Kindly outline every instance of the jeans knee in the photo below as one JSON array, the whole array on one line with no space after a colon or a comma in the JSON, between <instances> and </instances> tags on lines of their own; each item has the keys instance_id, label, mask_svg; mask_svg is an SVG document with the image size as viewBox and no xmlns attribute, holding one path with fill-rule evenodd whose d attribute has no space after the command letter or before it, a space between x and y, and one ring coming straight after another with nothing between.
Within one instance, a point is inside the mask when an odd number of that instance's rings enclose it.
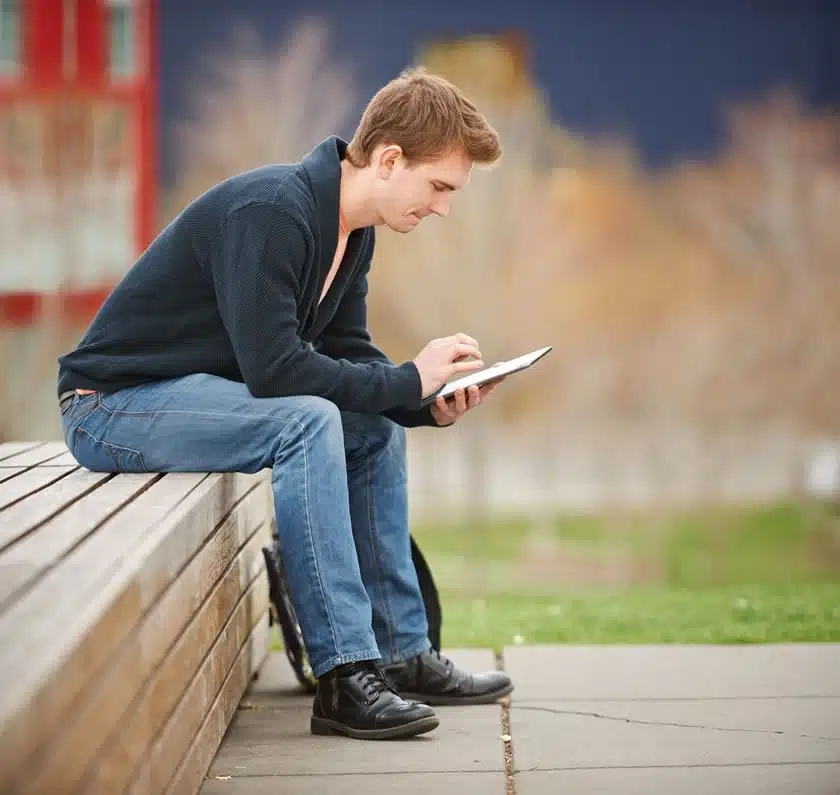
<instances>
[{"instance_id":1,"label":"jeans knee","mask_svg":"<svg viewBox=\"0 0 840 795\"><path fill-rule=\"evenodd\" d=\"M295 414L299 420L314 425L340 425L341 417L339 409L333 402L318 396L301 396L296 398L297 404Z\"/></svg>"},{"instance_id":2,"label":"jeans knee","mask_svg":"<svg viewBox=\"0 0 840 795\"><path fill-rule=\"evenodd\" d=\"M271 452L274 459L290 445L303 444L307 446L314 444L334 446L340 450L342 436L340 412L334 403L318 396L300 396L295 398L292 406L285 397L278 406L276 418L281 421L273 442Z\"/></svg>"},{"instance_id":3,"label":"jeans knee","mask_svg":"<svg viewBox=\"0 0 840 795\"><path fill-rule=\"evenodd\" d=\"M380 454L385 453L398 459L404 458L406 443L405 429L400 425L381 415L369 415L347 414L343 416L345 434L353 441L362 445L368 454Z\"/></svg>"}]
</instances>

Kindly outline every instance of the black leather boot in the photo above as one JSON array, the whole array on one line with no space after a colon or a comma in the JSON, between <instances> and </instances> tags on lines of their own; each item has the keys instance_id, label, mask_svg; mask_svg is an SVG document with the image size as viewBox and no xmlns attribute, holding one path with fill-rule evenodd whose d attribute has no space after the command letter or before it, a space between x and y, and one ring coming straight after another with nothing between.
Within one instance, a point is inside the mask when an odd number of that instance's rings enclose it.
<instances>
[{"instance_id":1,"label":"black leather boot","mask_svg":"<svg viewBox=\"0 0 840 795\"><path fill-rule=\"evenodd\" d=\"M408 660L390 665L385 667L385 673L403 698L420 701L430 705L459 705L492 703L513 691L514 686L509 676L500 670L477 674L470 674L457 668L452 661L436 651L430 650Z\"/></svg>"},{"instance_id":2,"label":"black leather boot","mask_svg":"<svg viewBox=\"0 0 840 795\"><path fill-rule=\"evenodd\" d=\"M408 703L400 696L377 665L372 662L365 661L339 666L318 679L311 721L311 733L322 735L339 734L358 739L381 740L408 737L431 731L439 725L439 719L428 705Z\"/></svg>"}]
</instances>

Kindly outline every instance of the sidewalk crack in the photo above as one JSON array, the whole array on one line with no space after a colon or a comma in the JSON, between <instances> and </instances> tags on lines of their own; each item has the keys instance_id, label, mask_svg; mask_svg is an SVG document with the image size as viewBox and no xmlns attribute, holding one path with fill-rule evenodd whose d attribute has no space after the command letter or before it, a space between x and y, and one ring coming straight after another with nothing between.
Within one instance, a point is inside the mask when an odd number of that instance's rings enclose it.
<instances>
[{"instance_id":1,"label":"sidewalk crack","mask_svg":"<svg viewBox=\"0 0 840 795\"><path fill-rule=\"evenodd\" d=\"M723 732L758 733L776 735L791 735L795 733L777 730L735 727L720 727L701 724L694 724L630 718L589 711L561 709L538 706L516 705L514 709L526 711L536 711L562 715L580 716L613 721L643 725L684 728L692 728ZM840 742L840 737L823 736L804 734L795 734L799 738L815 740Z\"/></svg>"},{"instance_id":2,"label":"sidewalk crack","mask_svg":"<svg viewBox=\"0 0 840 795\"><path fill-rule=\"evenodd\" d=\"M506 783L506 795L516 795L516 788L514 774L513 742L511 732L510 709L510 697L505 697L500 700L501 708L501 723L503 747L504 766ZM496 670L503 671L504 667L503 657L501 653L495 653Z\"/></svg>"}]
</instances>

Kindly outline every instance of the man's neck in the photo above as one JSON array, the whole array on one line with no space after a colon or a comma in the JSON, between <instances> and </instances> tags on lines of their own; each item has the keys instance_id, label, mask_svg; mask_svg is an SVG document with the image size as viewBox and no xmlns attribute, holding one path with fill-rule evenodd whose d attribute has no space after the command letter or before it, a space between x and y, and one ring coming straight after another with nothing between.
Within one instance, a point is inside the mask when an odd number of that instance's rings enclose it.
<instances>
[{"instance_id":1,"label":"man's neck","mask_svg":"<svg viewBox=\"0 0 840 795\"><path fill-rule=\"evenodd\" d=\"M355 167L346 160L342 160L341 165L340 200L341 211L349 231L369 226L380 224L381 220L375 208L368 184L371 175Z\"/></svg>"}]
</instances>

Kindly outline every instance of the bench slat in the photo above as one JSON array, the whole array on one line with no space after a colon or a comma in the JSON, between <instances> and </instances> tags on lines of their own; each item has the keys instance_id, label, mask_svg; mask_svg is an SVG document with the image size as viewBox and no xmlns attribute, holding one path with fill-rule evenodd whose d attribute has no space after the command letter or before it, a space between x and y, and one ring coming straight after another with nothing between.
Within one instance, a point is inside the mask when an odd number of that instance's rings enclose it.
<instances>
[{"instance_id":1,"label":"bench slat","mask_svg":"<svg viewBox=\"0 0 840 795\"><path fill-rule=\"evenodd\" d=\"M41 442L7 442L0 444L0 466L5 466L4 460L10 457L34 448L45 443Z\"/></svg>"},{"instance_id":2,"label":"bench slat","mask_svg":"<svg viewBox=\"0 0 840 795\"><path fill-rule=\"evenodd\" d=\"M137 593L125 596L126 586L132 584L130 573L139 559L144 535L150 536L180 502L196 491L208 475L198 474L181 477L166 477L156 483L84 541L43 578L38 588L28 592L0 616L0 647L7 650L0 660L0 681L17 681L16 688L0 690L0 782L21 764L26 753L38 745L87 680L94 676L103 659L114 649L109 639L116 634L122 640L120 622L102 620L122 610L128 619L140 613L143 601ZM104 643L96 630L104 623Z\"/></svg>"},{"instance_id":3,"label":"bench slat","mask_svg":"<svg viewBox=\"0 0 840 795\"><path fill-rule=\"evenodd\" d=\"M44 577L38 588L28 592L0 617L0 647L8 650L0 659L0 681L15 681L16 687L0 690L0 779L25 763L27 752L38 746L86 684L99 674L101 666L131 632L138 621L215 528L234 502L257 485L257 480L250 476L185 473L166 475L90 536Z\"/></svg>"},{"instance_id":4,"label":"bench slat","mask_svg":"<svg viewBox=\"0 0 840 795\"><path fill-rule=\"evenodd\" d=\"M130 795L156 795L163 792L184 793L198 791L235 709L246 689L252 674L266 657L269 639L268 622L262 616L268 601L268 590L265 578L261 578L252 585L261 606L249 615L248 601L243 601L239 611L241 618L227 626L191 684L151 751L129 791ZM206 761L206 764L191 787L185 784ZM188 747L186 756L174 750Z\"/></svg>"},{"instance_id":5,"label":"bench slat","mask_svg":"<svg viewBox=\"0 0 840 795\"><path fill-rule=\"evenodd\" d=\"M65 443L63 442L48 442L39 444L38 446L18 453L2 460L2 466L22 466L29 467L36 466L57 458L69 452ZM68 463L72 464L76 463L71 459Z\"/></svg>"},{"instance_id":6,"label":"bench slat","mask_svg":"<svg viewBox=\"0 0 840 795\"><path fill-rule=\"evenodd\" d=\"M65 449L65 451L60 455L42 463L41 466L46 466L48 467L53 466L76 465L78 464L69 451Z\"/></svg>"},{"instance_id":7,"label":"bench slat","mask_svg":"<svg viewBox=\"0 0 840 795\"><path fill-rule=\"evenodd\" d=\"M249 543L248 555L254 555L250 561L247 582L231 584L229 580L223 584L184 634L151 683L147 698L130 716L113 739L117 749L110 745L97 761L93 774L73 795L108 795L116 791L123 792L138 774L142 780L162 778L164 784L186 751L191 738L182 736L166 728L183 702L195 696L193 683L203 666L210 665L215 669L227 663L219 656L226 645L219 639L227 633L244 639L253 624L266 614L265 577L261 549L266 541L261 531Z\"/></svg>"},{"instance_id":8,"label":"bench slat","mask_svg":"<svg viewBox=\"0 0 840 795\"><path fill-rule=\"evenodd\" d=\"M7 480L14 477L23 472L26 471L26 467L11 467L7 468L0 468L0 482Z\"/></svg>"},{"instance_id":9,"label":"bench slat","mask_svg":"<svg viewBox=\"0 0 840 795\"><path fill-rule=\"evenodd\" d=\"M0 483L0 510L27 496L34 493L59 480L78 467L63 467L37 468L25 470L16 476Z\"/></svg>"},{"instance_id":10,"label":"bench slat","mask_svg":"<svg viewBox=\"0 0 840 795\"><path fill-rule=\"evenodd\" d=\"M133 771L248 586L265 569L261 549L266 542L264 501L257 490L242 501L159 600L107 664L107 672L96 679L76 701L72 715L61 731L38 751L45 764L30 767L25 789L29 795L50 795L56 792L72 793L77 785L83 794L123 792ZM80 783L85 770L90 774Z\"/></svg>"},{"instance_id":11,"label":"bench slat","mask_svg":"<svg viewBox=\"0 0 840 795\"><path fill-rule=\"evenodd\" d=\"M3 563L2 550L24 536L74 502L97 487L97 485L114 476L106 473L97 473L86 470L73 471L49 488L26 497L13 505L0 511L0 567Z\"/></svg>"},{"instance_id":12,"label":"bench slat","mask_svg":"<svg viewBox=\"0 0 840 795\"><path fill-rule=\"evenodd\" d=\"M270 635L267 621L263 621L256 626L241 650L194 740L187 754L166 791L167 795L179 795L183 793L198 793L239 704L252 678L266 659Z\"/></svg>"},{"instance_id":13,"label":"bench slat","mask_svg":"<svg viewBox=\"0 0 840 795\"><path fill-rule=\"evenodd\" d=\"M27 536L0 553L0 614L8 607L12 599L92 532L102 523L141 493L153 482L162 476L152 474L122 474L107 480Z\"/></svg>"}]
</instances>

